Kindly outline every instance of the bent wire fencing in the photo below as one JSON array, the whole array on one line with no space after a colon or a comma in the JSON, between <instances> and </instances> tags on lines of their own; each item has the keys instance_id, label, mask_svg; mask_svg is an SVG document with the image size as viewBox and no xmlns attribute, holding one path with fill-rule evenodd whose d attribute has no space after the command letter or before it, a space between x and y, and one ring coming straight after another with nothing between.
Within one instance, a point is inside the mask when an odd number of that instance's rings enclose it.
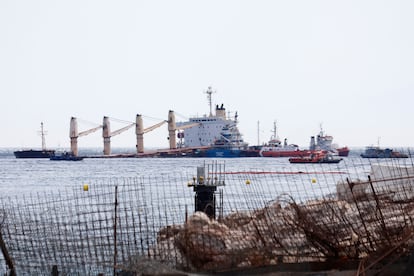
<instances>
[{"instance_id":1,"label":"bent wire fencing","mask_svg":"<svg viewBox=\"0 0 414 276\"><path fill-rule=\"evenodd\" d=\"M207 168L206 178L221 177L226 185L218 187L219 200L213 198L214 206L220 210L213 219L203 212L195 212L194 185L199 179L194 168L194 174L176 173L130 178L116 178L89 183L88 190L79 184L76 188L66 187L60 190L40 193L22 197L2 198L0 228L3 256L11 274L49 274L56 266L61 274L108 275L123 271L141 271L153 261L160 262L168 268L184 271L230 271L235 269L304 262L324 262L341 259L363 261L364 267L370 268L378 262L378 258L392 254L406 254L412 246L414 207L413 183L414 173L412 166L392 161L381 165L373 164L367 168L359 168L352 163L337 172L330 167L309 166L293 171L227 171ZM395 247L391 254L385 251Z\"/></svg>"}]
</instances>

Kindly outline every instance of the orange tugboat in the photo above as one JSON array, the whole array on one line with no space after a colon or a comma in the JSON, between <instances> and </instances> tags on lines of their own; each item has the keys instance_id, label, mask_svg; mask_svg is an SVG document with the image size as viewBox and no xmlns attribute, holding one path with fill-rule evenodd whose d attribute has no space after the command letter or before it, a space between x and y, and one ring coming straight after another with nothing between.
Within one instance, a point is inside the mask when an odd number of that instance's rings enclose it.
<instances>
[{"instance_id":1,"label":"orange tugboat","mask_svg":"<svg viewBox=\"0 0 414 276\"><path fill-rule=\"evenodd\" d=\"M263 157L297 157L306 156L312 153L308 150L300 150L298 145L293 144L289 144L287 143L287 139L284 139L284 141L283 146L277 134L276 129L276 122L274 122L273 134L270 139L270 140L267 145L264 145L261 149L259 154Z\"/></svg>"},{"instance_id":2,"label":"orange tugboat","mask_svg":"<svg viewBox=\"0 0 414 276\"><path fill-rule=\"evenodd\" d=\"M341 158L335 157L333 154L326 151L316 151L314 152L308 156L300 157L295 157L289 158L289 162L292 163L338 163L343 159Z\"/></svg>"}]
</instances>

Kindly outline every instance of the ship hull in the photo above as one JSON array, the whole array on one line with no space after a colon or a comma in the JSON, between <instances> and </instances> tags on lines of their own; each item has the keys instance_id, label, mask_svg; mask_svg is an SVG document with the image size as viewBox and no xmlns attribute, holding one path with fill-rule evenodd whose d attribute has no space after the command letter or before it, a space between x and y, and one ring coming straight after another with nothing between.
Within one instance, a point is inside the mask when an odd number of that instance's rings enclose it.
<instances>
[{"instance_id":1,"label":"ship hull","mask_svg":"<svg viewBox=\"0 0 414 276\"><path fill-rule=\"evenodd\" d=\"M350 151L348 147L343 147L341 148L337 148L336 151L338 152L338 156L346 157L348 156Z\"/></svg>"},{"instance_id":2,"label":"ship hull","mask_svg":"<svg viewBox=\"0 0 414 276\"><path fill-rule=\"evenodd\" d=\"M262 157L300 157L307 156L311 153L309 151L301 150L299 151L263 151L260 153Z\"/></svg>"},{"instance_id":3,"label":"ship hull","mask_svg":"<svg viewBox=\"0 0 414 276\"><path fill-rule=\"evenodd\" d=\"M224 158L229 158L242 157L242 155L243 151L239 149L233 149L217 148L213 148L211 149L207 149L205 152L205 157Z\"/></svg>"},{"instance_id":4,"label":"ship hull","mask_svg":"<svg viewBox=\"0 0 414 276\"><path fill-rule=\"evenodd\" d=\"M291 163L301 164L314 163L312 164L319 163L328 163L326 164L333 163L338 163L343 159L339 159L323 160L314 159L302 158L290 158L289 161Z\"/></svg>"},{"instance_id":5,"label":"ship hull","mask_svg":"<svg viewBox=\"0 0 414 276\"><path fill-rule=\"evenodd\" d=\"M18 151L15 151L14 154L16 158L49 158L55 155L55 151L53 150L22 150Z\"/></svg>"},{"instance_id":6,"label":"ship hull","mask_svg":"<svg viewBox=\"0 0 414 276\"><path fill-rule=\"evenodd\" d=\"M53 161L79 161L83 160L83 157L73 156L54 156L50 157L50 160Z\"/></svg>"},{"instance_id":7,"label":"ship hull","mask_svg":"<svg viewBox=\"0 0 414 276\"><path fill-rule=\"evenodd\" d=\"M406 154L395 151L392 150L394 149L385 148L387 149L382 149L378 147L367 147L365 151L365 152L360 155L363 158L408 158L408 155Z\"/></svg>"}]
</instances>

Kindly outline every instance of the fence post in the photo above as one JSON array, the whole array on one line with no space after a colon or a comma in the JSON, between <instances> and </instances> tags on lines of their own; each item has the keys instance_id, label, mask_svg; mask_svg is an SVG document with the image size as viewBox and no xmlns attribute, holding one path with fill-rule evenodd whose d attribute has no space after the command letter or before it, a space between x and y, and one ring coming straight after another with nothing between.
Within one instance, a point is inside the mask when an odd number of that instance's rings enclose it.
<instances>
[{"instance_id":1,"label":"fence post","mask_svg":"<svg viewBox=\"0 0 414 276\"><path fill-rule=\"evenodd\" d=\"M8 252L6 245L3 238L2 231L2 226L4 222L5 218L5 210L3 213L3 220L0 224L0 248L7 266L10 270L10 276L16 276L16 274L14 264L12 259Z\"/></svg>"},{"instance_id":2,"label":"fence post","mask_svg":"<svg viewBox=\"0 0 414 276\"><path fill-rule=\"evenodd\" d=\"M391 244L391 241L389 237L385 222L380 205L379 200L374 188L370 175L368 175L368 178L373 195L375 200L377 209L379 213L381 221L381 226L386 237L388 243Z\"/></svg>"},{"instance_id":3,"label":"fence post","mask_svg":"<svg viewBox=\"0 0 414 276\"><path fill-rule=\"evenodd\" d=\"M116 275L117 257L117 211L118 201L117 197L118 187L116 184L115 189L115 204L114 209L115 207L114 222L114 258L113 262L114 262L113 266L114 266L113 270L113 274L114 276Z\"/></svg>"},{"instance_id":4,"label":"fence post","mask_svg":"<svg viewBox=\"0 0 414 276\"><path fill-rule=\"evenodd\" d=\"M59 274L58 268L57 265L53 265L52 267L52 271L51 275L54 276L58 276Z\"/></svg>"},{"instance_id":5,"label":"fence post","mask_svg":"<svg viewBox=\"0 0 414 276\"><path fill-rule=\"evenodd\" d=\"M347 182L352 195L353 201L358 211L359 217L364 228L365 232L367 236L368 241L372 249L374 250L375 248L373 244L370 236L370 232L368 230L363 216L361 212L360 208L358 204L358 200L355 195L353 189L355 185L355 184L350 181L348 177L346 179Z\"/></svg>"}]
</instances>

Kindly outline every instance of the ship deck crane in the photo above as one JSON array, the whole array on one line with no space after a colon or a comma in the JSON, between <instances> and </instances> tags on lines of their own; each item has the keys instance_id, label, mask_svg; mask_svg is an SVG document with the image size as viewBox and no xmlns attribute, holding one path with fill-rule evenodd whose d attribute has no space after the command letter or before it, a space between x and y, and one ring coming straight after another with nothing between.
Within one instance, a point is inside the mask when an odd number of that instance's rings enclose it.
<instances>
[{"instance_id":1,"label":"ship deck crane","mask_svg":"<svg viewBox=\"0 0 414 276\"><path fill-rule=\"evenodd\" d=\"M144 142L143 135L163 125L169 121L164 120L156 124L151 126L144 129L142 115L138 114L136 116L136 146L137 154L143 153L144 151Z\"/></svg>"},{"instance_id":2,"label":"ship deck crane","mask_svg":"<svg viewBox=\"0 0 414 276\"><path fill-rule=\"evenodd\" d=\"M136 125L136 123L132 123L122 128L112 132L110 134L111 137L118 135L128 130Z\"/></svg>"},{"instance_id":3,"label":"ship deck crane","mask_svg":"<svg viewBox=\"0 0 414 276\"><path fill-rule=\"evenodd\" d=\"M70 124L70 134L69 134L71 142L71 151L73 155L78 156L78 138L92 133L97 131L103 127L102 125L80 132L78 131L78 127L77 118L75 117L71 117Z\"/></svg>"},{"instance_id":4,"label":"ship deck crane","mask_svg":"<svg viewBox=\"0 0 414 276\"><path fill-rule=\"evenodd\" d=\"M143 132L144 134L149 132L157 128L162 126L163 125L169 121L165 120L161 122L149 127L144 129Z\"/></svg>"},{"instance_id":5,"label":"ship deck crane","mask_svg":"<svg viewBox=\"0 0 414 276\"><path fill-rule=\"evenodd\" d=\"M102 125L100 125L94 128L92 128L88 130L83 131L78 133L78 137L86 136L87 135L95 132L99 130L100 129L102 129Z\"/></svg>"},{"instance_id":6,"label":"ship deck crane","mask_svg":"<svg viewBox=\"0 0 414 276\"><path fill-rule=\"evenodd\" d=\"M177 130L183 130L197 126L201 124L202 123L190 123L192 124L187 124L179 126L176 127Z\"/></svg>"},{"instance_id":7,"label":"ship deck crane","mask_svg":"<svg viewBox=\"0 0 414 276\"><path fill-rule=\"evenodd\" d=\"M117 130L111 132L110 130L109 117L104 117L103 126L104 149L104 155L108 155L111 153L110 142L110 138L114 136L118 135L126 131L135 126L136 127L137 145L137 153L143 152L143 134L151 131L161 126L168 122L164 120L161 122L147 128L143 129L143 127L141 115L137 115L136 123L131 123L124 127Z\"/></svg>"}]
</instances>

